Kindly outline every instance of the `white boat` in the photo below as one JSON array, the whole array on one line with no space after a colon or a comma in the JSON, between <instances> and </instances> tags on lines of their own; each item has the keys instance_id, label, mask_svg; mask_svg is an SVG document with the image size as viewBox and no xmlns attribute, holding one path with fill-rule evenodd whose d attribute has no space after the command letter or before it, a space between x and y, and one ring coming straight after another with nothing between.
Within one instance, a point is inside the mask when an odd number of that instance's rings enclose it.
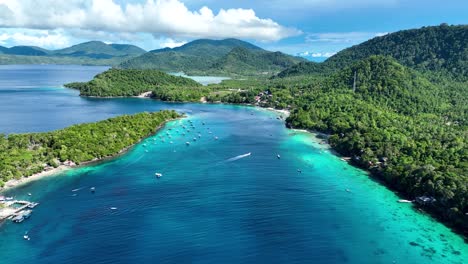
<instances>
[{"instance_id":1,"label":"white boat","mask_svg":"<svg viewBox=\"0 0 468 264\"><path fill-rule=\"evenodd\" d=\"M279 159L282 157L278 154L277 157Z\"/></svg>"},{"instance_id":2,"label":"white boat","mask_svg":"<svg viewBox=\"0 0 468 264\"><path fill-rule=\"evenodd\" d=\"M29 241L30 239L30 237L26 234L22 237L26 240Z\"/></svg>"},{"instance_id":3,"label":"white boat","mask_svg":"<svg viewBox=\"0 0 468 264\"><path fill-rule=\"evenodd\" d=\"M187 146L190 145L190 142L187 141L186 144Z\"/></svg>"},{"instance_id":4,"label":"white boat","mask_svg":"<svg viewBox=\"0 0 468 264\"><path fill-rule=\"evenodd\" d=\"M117 207L110 207L111 210L117 210Z\"/></svg>"},{"instance_id":5,"label":"white boat","mask_svg":"<svg viewBox=\"0 0 468 264\"><path fill-rule=\"evenodd\" d=\"M218 137L216 135L215 140L218 140Z\"/></svg>"},{"instance_id":6,"label":"white boat","mask_svg":"<svg viewBox=\"0 0 468 264\"><path fill-rule=\"evenodd\" d=\"M412 201L404 199L401 199L397 201L400 203L412 203Z\"/></svg>"},{"instance_id":7,"label":"white boat","mask_svg":"<svg viewBox=\"0 0 468 264\"><path fill-rule=\"evenodd\" d=\"M91 187L90 190L90 191L94 193L95 191L95 187Z\"/></svg>"},{"instance_id":8,"label":"white boat","mask_svg":"<svg viewBox=\"0 0 468 264\"><path fill-rule=\"evenodd\" d=\"M162 173L155 173L155 175L158 179L159 178L163 176Z\"/></svg>"}]
</instances>

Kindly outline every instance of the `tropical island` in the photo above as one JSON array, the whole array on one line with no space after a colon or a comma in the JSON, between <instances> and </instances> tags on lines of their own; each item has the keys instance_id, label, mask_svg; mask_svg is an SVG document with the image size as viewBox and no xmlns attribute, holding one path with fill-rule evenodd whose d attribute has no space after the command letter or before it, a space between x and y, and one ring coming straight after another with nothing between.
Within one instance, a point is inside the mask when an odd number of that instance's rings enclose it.
<instances>
[{"instance_id":1,"label":"tropical island","mask_svg":"<svg viewBox=\"0 0 468 264\"><path fill-rule=\"evenodd\" d=\"M185 45L175 50L162 50L144 54L98 76L86 83L72 83L65 86L80 90L82 96L135 96L150 90L153 98L168 101L201 101L247 104L291 110L291 114L285 122L288 127L326 133L331 146L353 164L371 172L374 177L405 198L426 197L430 199L420 204L423 209L462 233L468 234L468 182L466 105L468 81L468 26L450 26L444 25L402 31L375 38L342 51L322 63L296 61L285 69L270 77L261 77L256 70L248 72L251 56L232 55L256 51L250 45L242 43L227 53L225 48L219 53L230 54L222 56L225 63L208 63L202 72L215 72L229 74L234 77L242 74L251 78L226 80L219 84L200 86L183 77L174 77L160 71L183 70L190 72L197 64L191 64L187 52L191 46L206 51L211 49L214 57L219 56L215 48L201 49L200 42ZM172 60L173 64L162 63L177 55L180 60Z\"/></svg>"},{"instance_id":2,"label":"tropical island","mask_svg":"<svg viewBox=\"0 0 468 264\"><path fill-rule=\"evenodd\" d=\"M67 128L55 131L42 133L12 134L0 137L0 187L10 187L20 183L16 181L35 175L41 176L68 167L85 164L89 162L102 160L120 154L144 138L153 134L168 121L182 117L174 111L160 111L151 113L144 112L132 115L124 115L93 123L74 125Z\"/></svg>"}]
</instances>

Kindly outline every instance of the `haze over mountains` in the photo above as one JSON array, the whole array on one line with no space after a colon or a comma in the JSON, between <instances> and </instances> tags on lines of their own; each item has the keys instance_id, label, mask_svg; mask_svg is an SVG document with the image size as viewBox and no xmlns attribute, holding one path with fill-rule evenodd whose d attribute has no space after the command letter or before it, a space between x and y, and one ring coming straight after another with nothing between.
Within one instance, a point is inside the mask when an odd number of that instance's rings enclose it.
<instances>
[{"instance_id":1,"label":"haze over mountains","mask_svg":"<svg viewBox=\"0 0 468 264\"><path fill-rule=\"evenodd\" d=\"M99 41L90 41L62 49L56 50L49 50L34 46L16 46L9 48L0 46L0 64L36 64L40 63L49 64L57 63L66 64L82 64L105 65L114 65L128 59L145 53L146 51L134 45L122 44L109 44Z\"/></svg>"},{"instance_id":2,"label":"haze over mountains","mask_svg":"<svg viewBox=\"0 0 468 264\"><path fill-rule=\"evenodd\" d=\"M120 68L145 69L154 69L171 72L178 72L182 71L191 74L240 75L273 75L300 62L306 62L303 58L291 56L280 52L267 51L250 43L236 39L213 40L207 39L199 39L179 47L158 49L148 52L134 45L116 44L108 44L98 41L90 41L59 50L47 50L39 47L29 46L17 46L10 48L0 47L0 54L1 64L23 63L27 64L32 63L91 64L116 66Z\"/></svg>"}]
</instances>

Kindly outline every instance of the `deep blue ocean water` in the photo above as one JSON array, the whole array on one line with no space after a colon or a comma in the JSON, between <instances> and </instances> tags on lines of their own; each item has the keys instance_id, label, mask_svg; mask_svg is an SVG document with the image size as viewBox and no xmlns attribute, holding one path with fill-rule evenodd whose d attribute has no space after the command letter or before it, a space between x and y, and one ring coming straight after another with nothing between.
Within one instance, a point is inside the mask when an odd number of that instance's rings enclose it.
<instances>
[{"instance_id":1,"label":"deep blue ocean water","mask_svg":"<svg viewBox=\"0 0 468 264\"><path fill-rule=\"evenodd\" d=\"M468 248L461 238L442 225L405 204L397 203L397 196L369 178L363 171L350 166L332 154L326 146L318 144L313 135L286 129L275 113L260 109L230 105L172 104L146 99L92 99L78 97L78 92L60 87L60 82L86 80L106 68L72 66L1 66L0 71L0 133L47 131L78 123L99 120L125 113L171 109L187 113L188 118L171 122L155 135L137 145L124 155L100 164L70 170L6 192L18 198L30 199L41 203L26 222L19 224L7 222L0 226L0 263L416 263L466 263ZM189 119L196 127L185 132L182 126L190 127ZM31 238L30 242L21 238L26 231ZM238 159L232 158L251 152L250 156ZM156 179L155 172L163 173L163 177ZM92 194L88 189L96 186L96 193Z\"/></svg>"}]
</instances>

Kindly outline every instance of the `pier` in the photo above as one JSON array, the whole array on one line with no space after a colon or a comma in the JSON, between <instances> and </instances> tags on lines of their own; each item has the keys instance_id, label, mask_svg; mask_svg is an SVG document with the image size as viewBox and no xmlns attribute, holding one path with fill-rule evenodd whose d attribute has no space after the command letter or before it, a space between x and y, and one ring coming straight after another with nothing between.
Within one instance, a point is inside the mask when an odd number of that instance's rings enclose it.
<instances>
[{"instance_id":1,"label":"pier","mask_svg":"<svg viewBox=\"0 0 468 264\"><path fill-rule=\"evenodd\" d=\"M25 210L27 209L31 209L37 206L39 204L38 203L22 200L16 200L12 201L7 201L0 204L3 205L3 208L0 208L0 222L5 220L6 219L13 219L24 216L24 213L29 210ZM15 209L14 205L21 205Z\"/></svg>"}]
</instances>

